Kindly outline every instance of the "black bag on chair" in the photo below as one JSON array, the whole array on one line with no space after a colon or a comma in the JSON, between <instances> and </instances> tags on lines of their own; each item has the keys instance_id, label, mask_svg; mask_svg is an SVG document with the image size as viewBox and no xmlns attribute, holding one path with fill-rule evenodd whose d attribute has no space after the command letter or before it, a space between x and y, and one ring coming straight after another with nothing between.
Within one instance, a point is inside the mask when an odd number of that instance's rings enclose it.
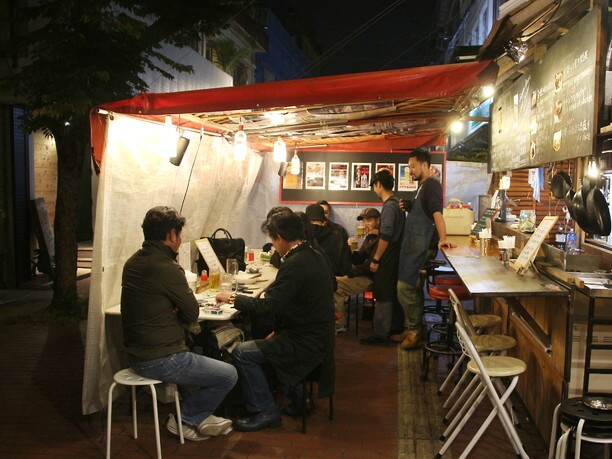
<instances>
[{"instance_id":1,"label":"black bag on chair","mask_svg":"<svg viewBox=\"0 0 612 459\"><path fill-rule=\"evenodd\" d=\"M246 264L244 260L245 242L243 238L232 238L231 234L224 228L219 228L213 232L212 236L207 238L209 241L211 246L219 260L224 270L226 266L226 260L229 258L233 258L237 259L240 271L245 271L246 267ZM200 272L205 269L208 271L208 267L201 253L197 262L198 272ZM225 237L216 237L217 232L223 232Z\"/></svg>"}]
</instances>

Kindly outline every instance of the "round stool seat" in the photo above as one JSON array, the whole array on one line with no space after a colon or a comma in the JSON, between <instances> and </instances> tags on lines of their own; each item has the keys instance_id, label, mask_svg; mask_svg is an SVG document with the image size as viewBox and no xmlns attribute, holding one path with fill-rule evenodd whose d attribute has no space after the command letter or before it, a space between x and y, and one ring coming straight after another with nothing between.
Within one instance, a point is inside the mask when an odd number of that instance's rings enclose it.
<instances>
[{"instance_id":1,"label":"round stool seat","mask_svg":"<svg viewBox=\"0 0 612 459\"><path fill-rule=\"evenodd\" d=\"M138 374L130 368L128 368L117 372L114 376L114 381L120 384L130 386L141 386L155 384L159 384L163 381L147 378L142 376Z\"/></svg>"},{"instance_id":2,"label":"round stool seat","mask_svg":"<svg viewBox=\"0 0 612 459\"><path fill-rule=\"evenodd\" d=\"M469 292L466 287L462 286L450 285L431 285L428 291L429 295L432 299L441 300L449 300L449 294L448 290L452 288L453 291L457 296L460 300L468 300L470 296Z\"/></svg>"},{"instance_id":3,"label":"round stool seat","mask_svg":"<svg viewBox=\"0 0 612 459\"><path fill-rule=\"evenodd\" d=\"M497 326L501 324L501 317L497 315L489 314L474 314L468 316L474 328L478 329L489 328Z\"/></svg>"},{"instance_id":4,"label":"round stool seat","mask_svg":"<svg viewBox=\"0 0 612 459\"><path fill-rule=\"evenodd\" d=\"M435 285L450 285L461 286L463 285L459 277L460 276L454 275L449 274L447 275L437 275L434 277L434 281Z\"/></svg>"},{"instance_id":5,"label":"round stool seat","mask_svg":"<svg viewBox=\"0 0 612 459\"><path fill-rule=\"evenodd\" d=\"M586 434L595 436L602 433L608 433L608 437L612 436L612 411L594 409L588 406L583 403L583 397L576 397L562 401L560 414L562 422L565 422L575 426L580 419L585 419L585 424L583 432Z\"/></svg>"},{"instance_id":6,"label":"round stool seat","mask_svg":"<svg viewBox=\"0 0 612 459\"><path fill-rule=\"evenodd\" d=\"M526 364L521 360L513 357L503 356L483 356L481 359L483 365L490 378L499 377L509 377L518 375L522 373L526 370ZM467 365L469 371L475 374L481 374L480 369L474 360L470 360Z\"/></svg>"},{"instance_id":7,"label":"round stool seat","mask_svg":"<svg viewBox=\"0 0 612 459\"><path fill-rule=\"evenodd\" d=\"M479 352L498 352L514 348L517 344L516 340L510 336L492 334L494 335L476 335L472 336L472 340L476 348Z\"/></svg>"}]
</instances>

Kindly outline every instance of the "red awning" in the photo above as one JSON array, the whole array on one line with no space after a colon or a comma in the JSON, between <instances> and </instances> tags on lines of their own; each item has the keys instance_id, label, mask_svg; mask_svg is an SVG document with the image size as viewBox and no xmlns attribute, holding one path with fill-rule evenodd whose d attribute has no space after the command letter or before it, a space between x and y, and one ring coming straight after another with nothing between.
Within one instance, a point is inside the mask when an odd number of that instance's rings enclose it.
<instances>
[{"instance_id":1,"label":"red awning","mask_svg":"<svg viewBox=\"0 0 612 459\"><path fill-rule=\"evenodd\" d=\"M413 149L419 146L445 145L448 121L465 113L470 107L470 102L481 86L494 83L497 73L497 65L490 61L423 67L265 83L232 87L171 93L147 93L128 99L104 104L99 107L112 112L155 118L165 115L174 115L173 122L177 123L179 114L182 128L204 129L220 132L231 137L241 122L249 137L249 141L254 148L269 149L279 135L289 138L288 143L297 147L318 145L317 149L341 151L385 151ZM264 116L275 111L281 118L272 123ZM101 149L93 148L96 161L101 161ZM96 116L92 116L92 138L98 130L94 125Z\"/></svg>"}]
</instances>

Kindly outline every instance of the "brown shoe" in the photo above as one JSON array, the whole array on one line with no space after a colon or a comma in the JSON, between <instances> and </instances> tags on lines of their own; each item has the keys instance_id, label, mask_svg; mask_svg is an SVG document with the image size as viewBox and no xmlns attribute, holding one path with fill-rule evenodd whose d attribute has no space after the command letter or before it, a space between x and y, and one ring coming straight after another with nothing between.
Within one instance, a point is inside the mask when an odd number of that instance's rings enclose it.
<instances>
[{"instance_id":1,"label":"brown shoe","mask_svg":"<svg viewBox=\"0 0 612 459\"><path fill-rule=\"evenodd\" d=\"M399 334L390 335L389 339L394 342L398 343L402 343L406 337L410 332L410 330L409 329L405 329L404 331Z\"/></svg>"},{"instance_id":2,"label":"brown shoe","mask_svg":"<svg viewBox=\"0 0 612 459\"><path fill-rule=\"evenodd\" d=\"M411 330L407 335L400 345L401 349L406 350L414 349L420 345L423 339L424 334L422 328L417 330Z\"/></svg>"}]
</instances>

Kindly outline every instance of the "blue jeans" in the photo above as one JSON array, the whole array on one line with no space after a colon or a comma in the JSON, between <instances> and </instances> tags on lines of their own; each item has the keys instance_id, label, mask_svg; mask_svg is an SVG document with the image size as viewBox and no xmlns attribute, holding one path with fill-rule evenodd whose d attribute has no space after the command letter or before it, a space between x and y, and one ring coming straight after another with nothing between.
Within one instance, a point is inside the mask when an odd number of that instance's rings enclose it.
<instances>
[{"instance_id":1,"label":"blue jeans","mask_svg":"<svg viewBox=\"0 0 612 459\"><path fill-rule=\"evenodd\" d=\"M257 340L240 343L233 351L232 354L241 382L241 387L247 410L252 413L257 413L262 412L266 414L272 413L278 410L263 367L267 364L265 357L256 344Z\"/></svg>"},{"instance_id":2,"label":"blue jeans","mask_svg":"<svg viewBox=\"0 0 612 459\"><path fill-rule=\"evenodd\" d=\"M197 426L215 411L226 395L237 382L237 370L230 364L190 352L183 352L148 361L136 362L130 362L130 367L140 375L165 382L177 384L182 397L181 408L182 419L185 423Z\"/></svg>"}]
</instances>

